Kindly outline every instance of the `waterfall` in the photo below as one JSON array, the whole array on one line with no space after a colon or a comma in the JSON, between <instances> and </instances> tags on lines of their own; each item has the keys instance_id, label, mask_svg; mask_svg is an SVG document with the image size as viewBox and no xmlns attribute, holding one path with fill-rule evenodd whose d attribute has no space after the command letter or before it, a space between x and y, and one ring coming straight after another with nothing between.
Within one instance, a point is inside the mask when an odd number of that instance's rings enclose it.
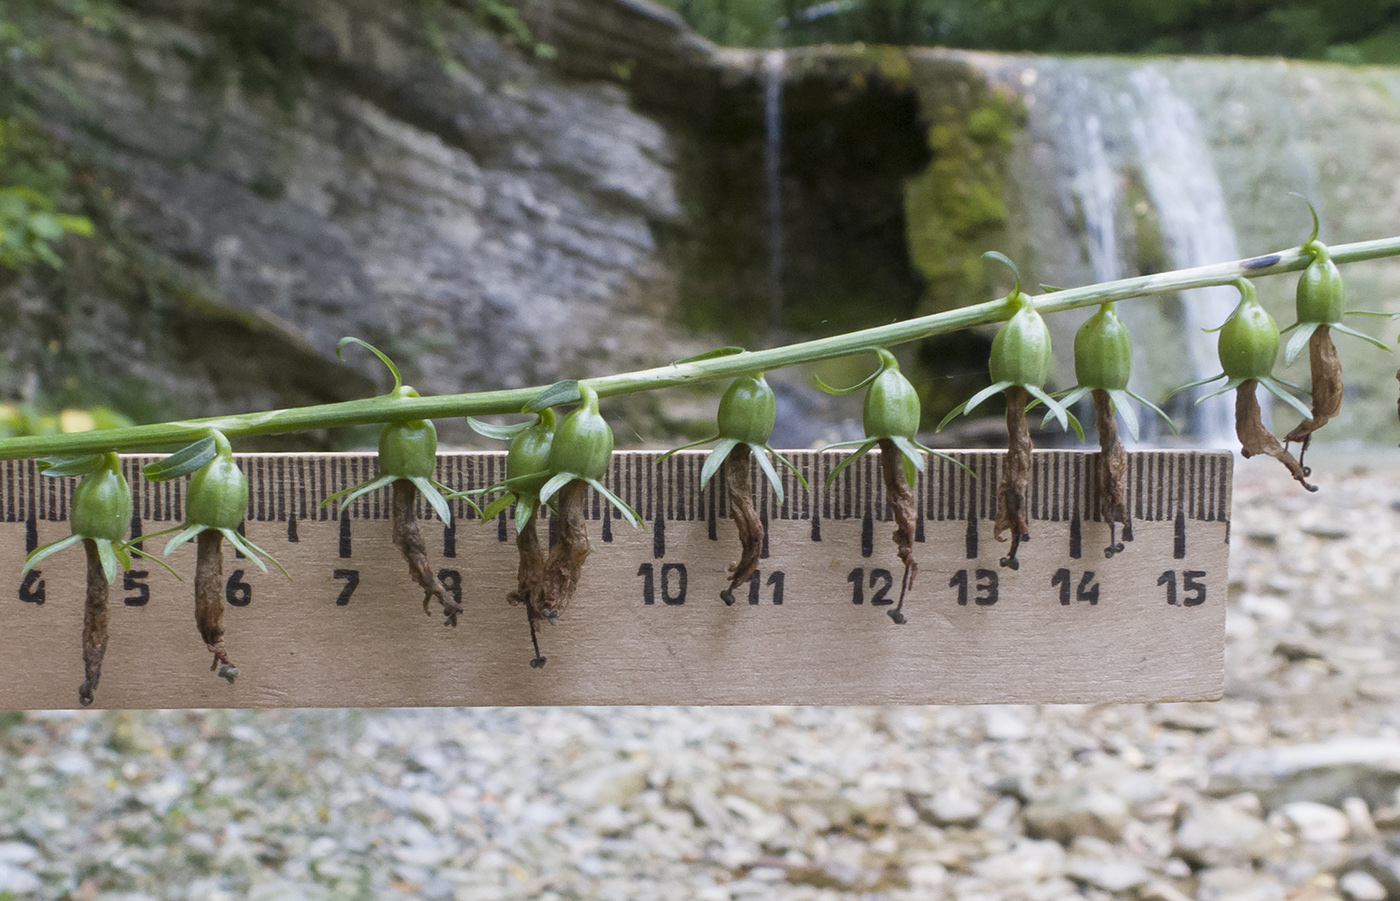
<instances>
[{"instance_id":1,"label":"waterfall","mask_svg":"<svg viewBox=\"0 0 1400 901\"><path fill-rule=\"evenodd\" d=\"M1005 58L978 61L994 80L1015 86L1027 106L1026 156L1010 177L1018 183L1024 210L1020 253L1035 263L1036 280L1068 287L1137 275L1143 265L1181 268L1239 258L1238 243L1209 143L1191 105L1174 92L1166 77L1152 65L1127 60L1079 58L1021 60ZM1220 372L1213 338L1200 330L1222 324L1239 296L1233 287L1182 292L1177 305L1137 301L1118 308L1135 336L1134 389L1158 401L1170 388ZM1178 425L1197 443L1230 447L1234 442L1231 398L1215 398L1196 406L1189 400L1179 407ZM1144 440L1159 444L1163 436L1154 417L1143 416ZM1073 340L1067 324L1055 333L1057 343Z\"/></svg>"},{"instance_id":2,"label":"waterfall","mask_svg":"<svg viewBox=\"0 0 1400 901\"><path fill-rule=\"evenodd\" d=\"M1193 108L1174 93L1165 76L1150 66L1133 73L1131 80L1138 104L1138 114L1131 123L1147 191L1158 214L1162 236L1178 269L1239 258L1239 249L1218 176ZM1203 340L1202 329L1218 327L1232 311L1240 296L1234 287L1222 286L1185 291L1181 296L1181 325L1186 339L1183 345L1195 380L1220 371L1213 341ZM1197 439L1214 446L1231 446L1234 439L1232 397L1209 399L1193 409L1189 430Z\"/></svg>"},{"instance_id":3,"label":"waterfall","mask_svg":"<svg viewBox=\"0 0 1400 901\"><path fill-rule=\"evenodd\" d=\"M764 168L768 233L768 281L771 324L776 328L781 328L783 304L784 233L782 215L782 91L785 57L782 50L772 50L765 54L763 63L764 113Z\"/></svg>"}]
</instances>

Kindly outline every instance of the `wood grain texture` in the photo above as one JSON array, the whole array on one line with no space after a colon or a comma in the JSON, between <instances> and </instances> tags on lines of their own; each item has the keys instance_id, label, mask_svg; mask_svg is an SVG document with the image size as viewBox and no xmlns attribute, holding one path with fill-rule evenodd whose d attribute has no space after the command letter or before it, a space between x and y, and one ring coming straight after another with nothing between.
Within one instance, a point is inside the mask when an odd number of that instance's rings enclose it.
<instances>
[{"instance_id":1,"label":"wood grain texture","mask_svg":"<svg viewBox=\"0 0 1400 901\"><path fill-rule=\"evenodd\" d=\"M504 600L518 582L514 533L503 521L423 522L426 549L448 588L459 586L466 610L457 629L422 613L422 593L407 577L389 531L388 489L355 505L347 516L316 510L320 496L375 473L372 459L361 455L241 456L253 484L247 535L282 560L293 580L261 574L226 548L226 644L241 673L233 686L213 676L193 618L193 547L181 548L170 560L184 584L152 564L111 592L110 639L95 707L464 706L468 705L1077 703L1216 699L1222 694L1231 456L1223 453L1154 452L1131 455L1127 482L1133 534L1124 553L1105 559L1108 525L1098 521L1092 453L1037 452L1031 487L1032 534L1015 572L996 566L1006 546L991 539L998 452L963 453L978 479L936 460L917 484L919 582L906 603L907 625L895 626L884 613L897 595L899 567L875 459L861 460L827 492L819 484L840 456L793 454L813 483L810 495L794 484L783 506L767 496L759 508L770 534L756 580L739 587L733 608L718 599L739 546L721 488L697 489L701 454L682 454L658 468L651 453L619 454L607 481L647 518L648 529L636 532L590 503L591 554L573 605L541 633L548 666L533 670L525 610ZM0 578L11 580L0 601L0 708L75 708L81 675L83 556L66 552L47 560L22 592L18 574L28 541L46 542L64 536L69 480L36 479L31 464L7 464L0 468ZM501 454L453 454L439 460L439 477L453 487L475 487L501 476ZM149 485L133 477L145 533L181 517L181 485ZM997 600L987 601L990 572L996 574ZM880 598L884 572L892 575L890 594Z\"/></svg>"}]
</instances>

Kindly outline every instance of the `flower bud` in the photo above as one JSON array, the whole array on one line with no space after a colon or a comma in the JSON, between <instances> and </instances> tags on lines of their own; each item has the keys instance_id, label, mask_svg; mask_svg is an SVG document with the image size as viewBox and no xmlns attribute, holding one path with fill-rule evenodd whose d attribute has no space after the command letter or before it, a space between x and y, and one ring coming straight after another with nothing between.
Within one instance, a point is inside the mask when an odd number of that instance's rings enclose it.
<instances>
[{"instance_id":1,"label":"flower bud","mask_svg":"<svg viewBox=\"0 0 1400 901\"><path fill-rule=\"evenodd\" d=\"M893 355L883 349L878 352L882 363L882 370L870 383L864 400L863 419L866 438L914 437L920 422L921 406L917 393L910 382L903 376Z\"/></svg>"},{"instance_id":2,"label":"flower bud","mask_svg":"<svg viewBox=\"0 0 1400 901\"><path fill-rule=\"evenodd\" d=\"M1127 327L1117 315L1112 303L1106 303L1081 326L1075 336L1074 355L1076 378L1079 385L1092 389L1111 390L1125 390L1129 380L1132 362L1132 343Z\"/></svg>"},{"instance_id":3,"label":"flower bud","mask_svg":"<svg viewBox=\"0 0 1400 901\"><path fill-rule=\"evenodd\" d=\"M127 481L121 471L117 453L107 453L103 468L83 476L74 491L70 515L73 534L92 539L103 539L121 543L131 518L131 492Z\"/></svg>"},{"instance_id":4,"label":"flower bud","mask_svg":"<svg viewBox=\"0 0 1400 901\"><path fill-rule=\"evenodd\" d=\"M773 392L762 375L747 375L736 378L726 390L721 399L718 412L718 433L720 437L734 439L745 444L766 444L771 434L776 418L776 400Z\"/></svg>"},{"instance_id":5,"label":"flower bud","mask_svg":"<svg viewBox=\"0 0 1400 901\"><path fill-rule=\"evenodd\" d=\"M536 422L516 435L511 442L507 456L507 479L547 473L556 422L555 414L552 408L546 408L540 413Z\"/></svg>"},{"instance_id":6,"label":"flower bud","mask_svg":"<svg viewBox=\"0 0 1400 901\"><path fill-rule=\"evenodd\" d=\"M1345 286L1338 268L1332 260L1325 247L1314 242L1309 248L1313 253L1313 260L1305 269L1298 282L1296 294L1296 311L1298 321L1328 324L1341 323L1345 294Z\"/></svg>"},{"instance_id":7,"label":"flower bud","mask_svg":"<svg viewBox=\"0 0 1400 901\"><path fill-rule=\"evenodd\" d=\"M1014 385L1026 385L1041 388L1049 377L1051 361L1051 340L1049 331L1041 316L1021 293L1013 296L1018 309L1001 328L994 338L989 363L989 372L994 383L1008 382Z\"/></svg>"},{"instance_id":8,"label":"flower bud","mask_svg":"<svg viewBox=\"0 0 1400 901\"><path fill-rule=\"evenodd\" d=\"M192 525L202 525L217 529L236 529L244 520L249 498L249 485L245 475L229 454L221 453L191 476L186 505L186 522Z\"/></svg>"},{"instance_id":9,"label":"flower bud","mask_svg":"<svg viewBox=\"0 0 1400 901\"><path fill-rule=\"evenodd\" d=\"M598 410L598 399L596 393L585 385L579 385L583 403L563 418L556 430L549 455L549 470L554 473L572 472L584 478L600 479L606 472L614 444L612 431Z\"/></svg>"},{"instance_id":10,"label":"flower bud","mask_svg":"<svg viewBox=\"0 0 1400 901\"><path fill-rule=\"evenodd\" d=\"M435 472L437 440L436 430L430 419L389 423L382 431L379 443L379 467L384 474L404 478L431 478Z\"/></svg>"},{"instance_id":11,"label":"flower bud","mask_svg":"<svg viewBox=\"0 0 1400 901\"><path fill-rule=\"evenodd\" d=\"M1258 379L1270 376L1279 350L1279 329L1274 320L1258 302L1252 286L1246 282L1239 305L1219 331L1218 354L1224 374L1231 379Z\"/></svg>"}]
</instances>

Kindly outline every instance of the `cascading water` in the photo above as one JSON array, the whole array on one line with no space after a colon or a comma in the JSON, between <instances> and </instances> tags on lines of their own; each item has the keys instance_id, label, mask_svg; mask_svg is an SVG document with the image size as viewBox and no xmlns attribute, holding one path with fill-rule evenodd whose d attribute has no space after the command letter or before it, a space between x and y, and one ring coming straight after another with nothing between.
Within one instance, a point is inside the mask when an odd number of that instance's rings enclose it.
<instances>
[{"instance_id":1,"label":"cascading water","mask_svg":"<svg viewBox=\"0 0 1400 901\"><path fill-rule=\"evenodd\" d=\"M982 62L994 79L1013 85L1026 102L1029 166L1012 177L1020 181L1026 210L1025 256L1035 261L1037 280L1060 285L1085 284L1139 274L1146 258L1161 255L1147 265L1179 268L1236 258L1241 255L1209 146L1192 109L1152 65L1105 59L1037 59L1030 68L1021 60L1000 58ZM1137 388L1149 396L1220 371L1212 340L1200 330L1221 325L1238 299L1233 287L1184 292L1172 309L1158 304L1124 304L1119 310L1137 335L1135 365ZM1181 424L1196 442L1227 447L1234 441L1230 398L1214 398L1197 406L1187 403L1177 408ZM1152 419L1143 417L1144 440L1158 444L1163 437Z\"/></svg>"},{"instance_id":2,"label":"cascading water","mask_svg":"<svg viewBox=\"0 0 1400 901\"><path fill-rule=\"evenodd\" d=\"M764 114L764 172L765 178L768 248L768 281L771 322L774 328L781 328L783 305L784 233L782 215L782 93L785 58L783 51L773 50L765 54L763 62Z\"/></svg>"},{"instance_id":3,"label":"cascading water","mask_svg":"<svg viewBox=\"0 0 1400 901\"><path fill-rule=\"evenodd\" d=\"M1174 93L1164 76L1149 66L1131 75L1139 113L1131 124L1148 193L1158 214L1161 232L1176 268L1190 267L1240 257L1235 231L1225 204L1222 187L1192 107ZM1198 338L1202 329L1218 327L1232 311L1240 296L1234 287L1212 287L1183 292L1181 296L1181 327L1187 337L1183 349L1190 359L1194 378L1204 378L1220 370L1212 342ZM1231 397L1207 400L1195 408L1189 427L1195 437L1213 445L1228 446L1234 437Z\"/></svg>"}]
</instances>

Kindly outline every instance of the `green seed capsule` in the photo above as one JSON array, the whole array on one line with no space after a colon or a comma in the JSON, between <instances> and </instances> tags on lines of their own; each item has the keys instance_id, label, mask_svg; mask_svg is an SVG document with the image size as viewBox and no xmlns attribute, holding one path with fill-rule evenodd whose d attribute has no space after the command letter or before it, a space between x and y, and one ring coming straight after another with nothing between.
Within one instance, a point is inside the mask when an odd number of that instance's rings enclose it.
<instances>
[{"instance_id":1,"label":"green seed capsule","mask_svg":"<svg viewBox=\"0 0 1400 901\"><path fill-rule=\"evenodd\" d=\"M122 542L132 514L130 487L120 469L119 459L115 453L107 453L104 467L83 477L74 491L71 510L71 525L73 533L91 539L104 539L115 542Z\"/></svg>"},{"instance_id":2,"label":"green seed capsule","mask_svg":"<svg viewBox=\"0 0 1400 901\"><path fill-rule=\"evenodd\" d=\"M552 408L547 408L540 413L537 421L528 428L520 432L511 442L507 456L507 478L516 478L548 472L548 465L555 432L556 418Z\"/></svg>"},{"instance_id":3,"label":"green seed capsule","mask_svg":"<svg viewBox=\"0 0 1400 901\"><path fill-rule=\"evenodd\" d=\"M919 425L921 408L917 393L910 382L903 376L893 355L883 349L878 352L882 363L882 370L870 384L865 397L863 409L863 420L866 437L914 437Z\"/></svg>"},{"instance_id":4,"label":"green seed capsule","mask_svg":"<svg viewBox=\"0 0 1400 901\"><path fill-rule=\"evenodd\" d=\"M734 439L746 444L765 444L771 435L776 419L776 400L773 392L762 375L745 375L735 379L726 390L721 399L718 412L718 432L720 437Z\"/></svg>"},{"instance_id":5,"label":"green seed capsule","mask_svg":"<svg viewBox=\"0 0 1400 901\"><path fill-rule=\"evenodd\" d=\"M384 474L404 478L432 478L436 463L437 435L433 422L426 420L414 420L387 424L382 432L379 443L379 467Z\"/></svg>"},{"instance_id":6,"label":"green seed capsule","mask_svg":"<svg viewBox=\"0 0 1400 901\"><path fill-rule=\"evenodd\" d=\"M1074 348L1075 371L1078 384L1087 388L1106 390L1125 390L1131 373L1132 359L1132 343L1127 327L1117 315L1111 302L1104 305L1080 327L1075 337Z\"/></svg>"},{"instance_id":7,"label":"green seed capsule","mask_svg":"<svg viewBox=\"0 0 1400 901\"><path fill-rule=\"evenodd\" d=\"M191 476L186 507L186 522L192 525L202 525L217 529L236 529L244 520L249 498L249 488L247 478L231 457L220 454Z\"/></svg>"},{"instance_id":8,"label":"green seed capsule","mask_svg":"<svg viewBox=\"0 0 1400 901\"><path fill-rule=\"evenodd\" d=\"M1041 316L1023 295L1016 294L1019 308L997 333L993 342L989 363L990 374L993 382L1008 382L1012 384L1042 387L1048 378L1051 364L1051 340L1049 331Z\"/></svg>"},{"instance_id":9,"label":"green seed capsule","mask_svg":"<svg viewBox=\"0 0 1400 901\"><path fill-rule=\"evenodd\" d=\"M614 443L612 431L598 411L598 399L596 393L585 385L579 385L584 403L564 417L556 430L549 456L549 470L555 473L572 472L584 478L600 479L607 469Z\"/></svg>"},{"instance_id":10,"label":"green seed capsule","mask_svg":"<svg viewBox=\"0 0 1400 901\"><path fill-rule=\"evenodd\" d=\"M1345 296L1345 285L1338 269L1324 246L1313 242L1313 260L1305 269L1297 285L1296 300L1297 321L1327 324L1341 323Z\"/></svg>"},{"instance_id":11,"label":"green seed capsule","mask_svg":"<svg viewBox=\"0 0 1400 901\"><path fill-rule=\"evenodd\" d=\"M1225 375L1230 378L1257 379L1270 377L1279 349L1279 329L1274 320L1258 302L1251 287L1243 295L1235 311L1219 332L1218 355Z\"/></svg>"}]
</instances>

